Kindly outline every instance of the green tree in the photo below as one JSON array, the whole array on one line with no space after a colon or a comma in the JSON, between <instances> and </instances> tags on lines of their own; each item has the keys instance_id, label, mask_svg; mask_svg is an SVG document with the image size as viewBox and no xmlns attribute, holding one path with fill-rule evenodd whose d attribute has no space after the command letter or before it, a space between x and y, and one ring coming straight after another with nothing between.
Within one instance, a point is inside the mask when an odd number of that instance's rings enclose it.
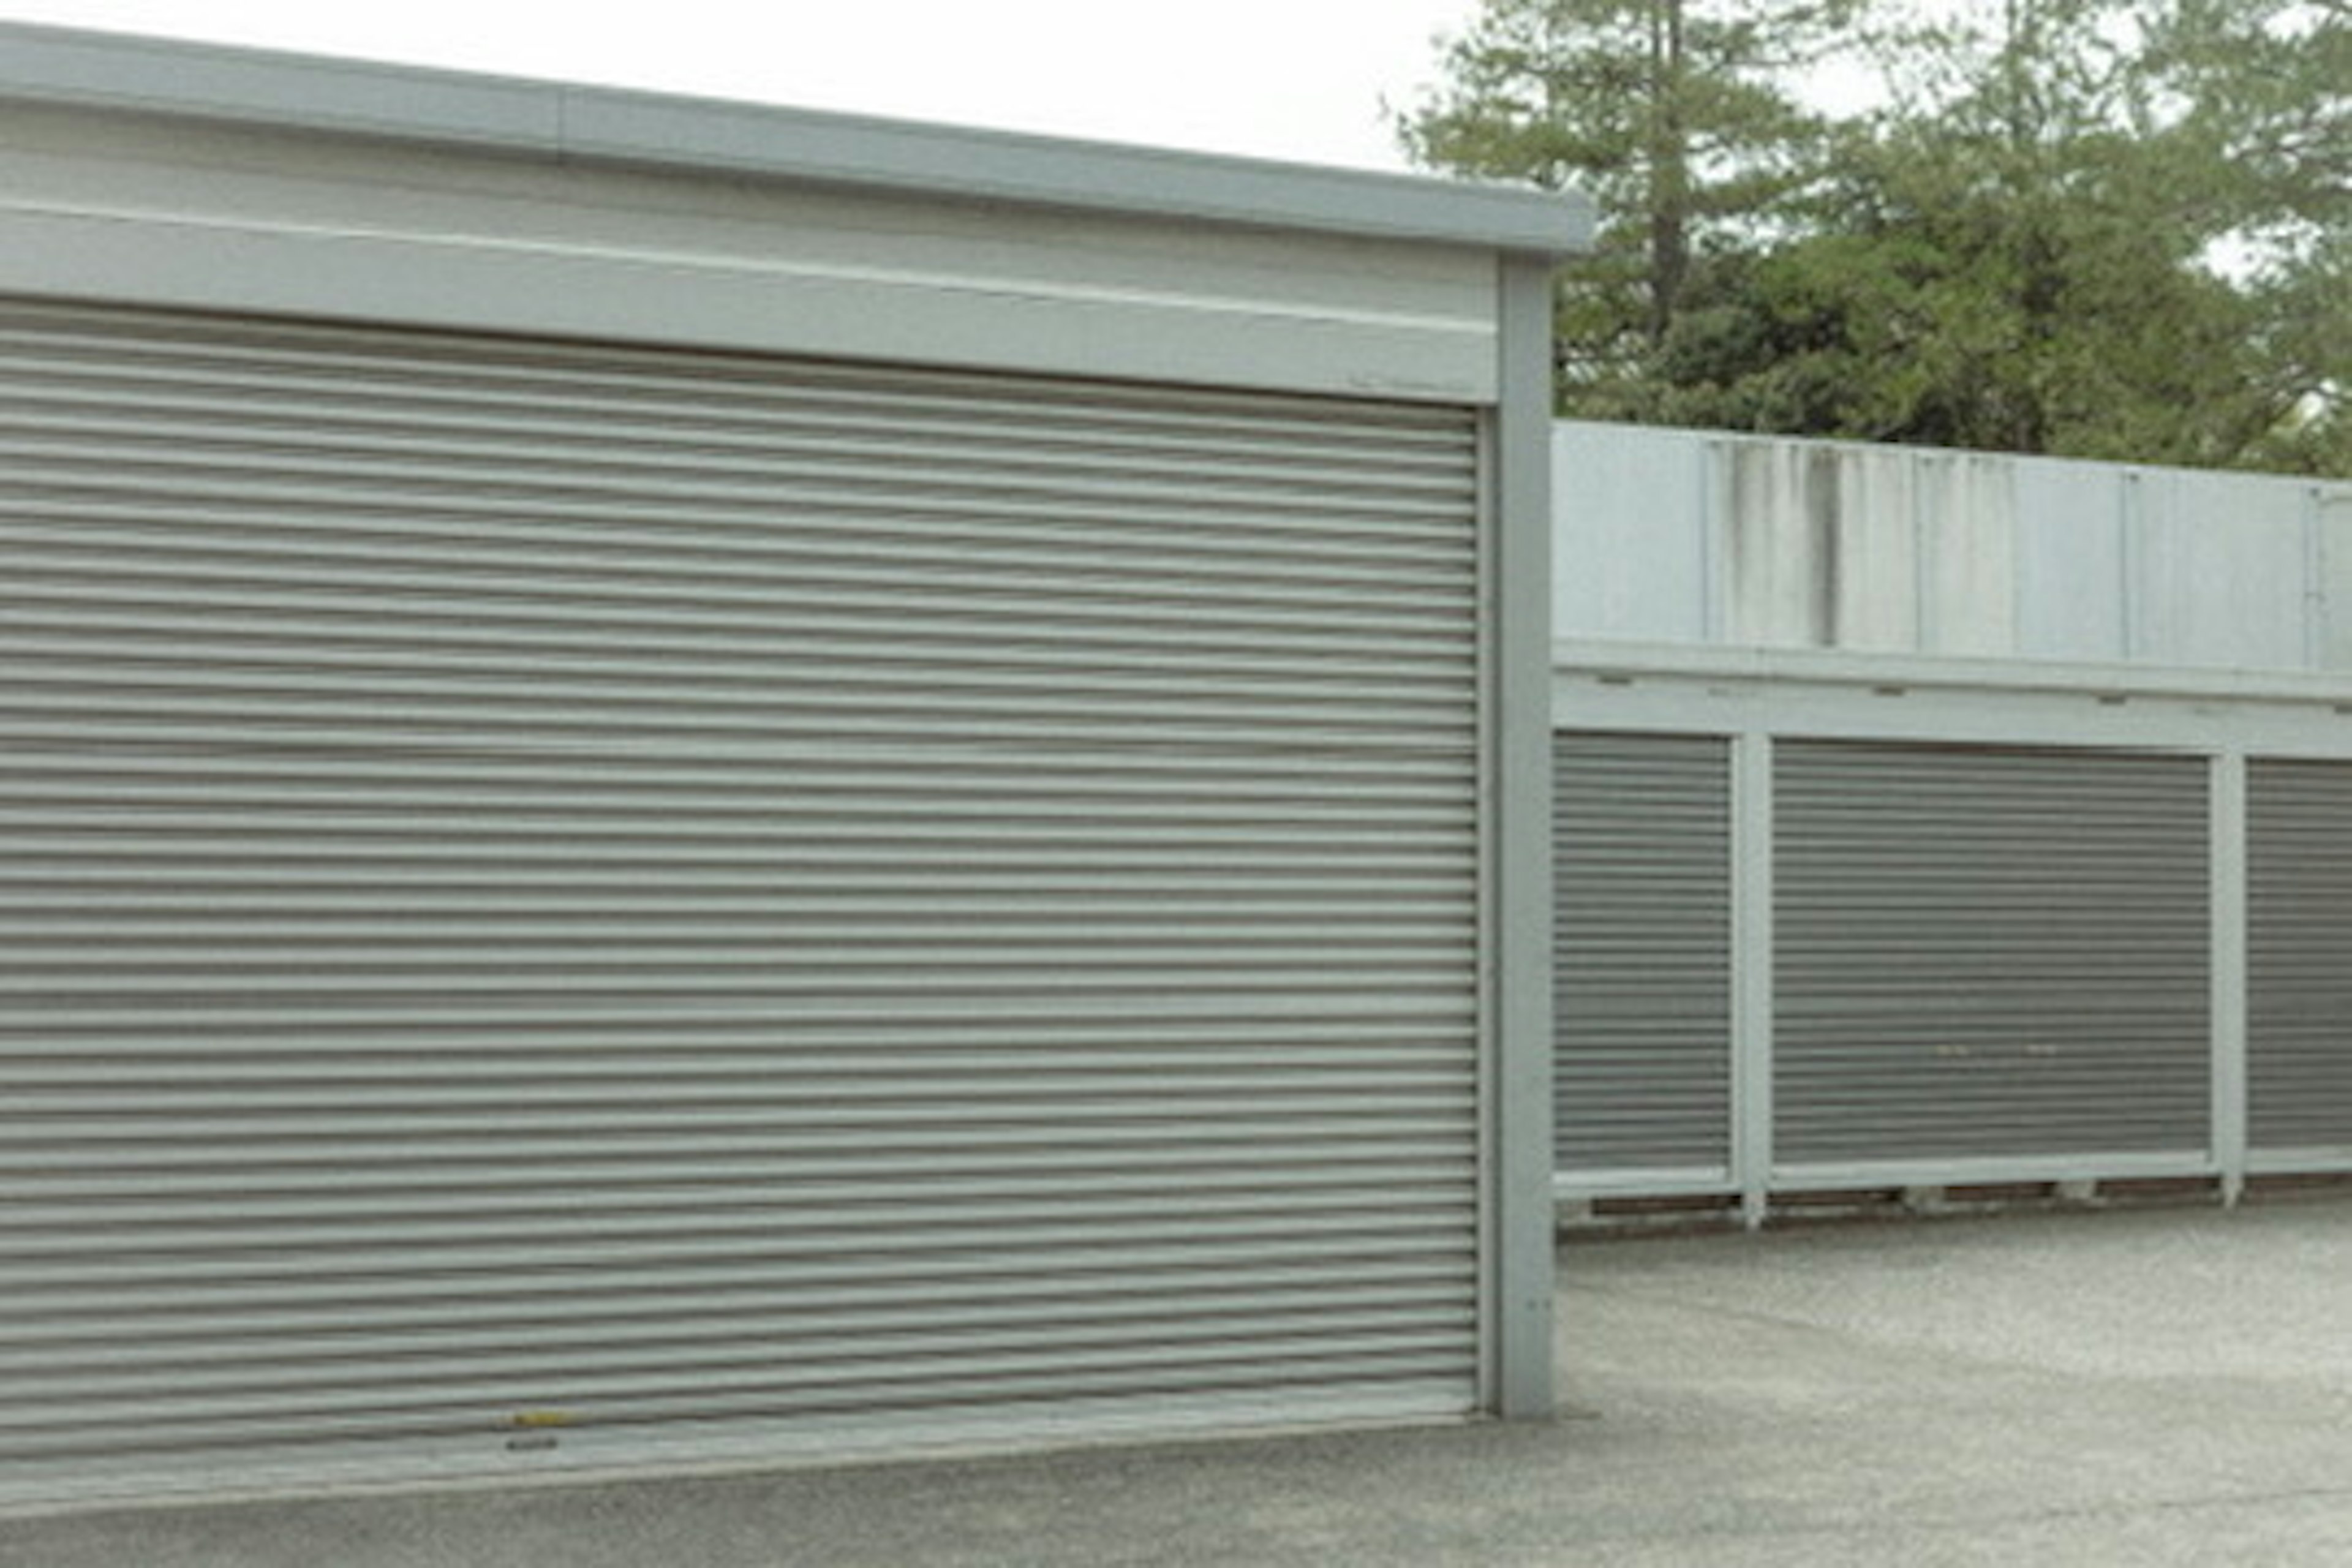
<instances>
[{"instance_id":1,"label":"green tree","mask_svg":"<svg viewBox=\"0 0 2352 1568\"><path fill-rule=\"evenodd\" d=\"M2290 409L2262 377L2253 309L2230 284L2151 243L2143 228L2095 203L2041 210L1985 190L1937 160L1914 164L1903 149L1846 180L1850 212L1838 227L1795 239L1718 270L1717 298L1694 305L1659 357L1651 415L1664 422L2002 450L2206 465L2245 462Z\"/></svg>"},{"instance_id":2,"label":"green tree","mask_svg":"<svg viewBox=\"0 0 2352 1568\"><path fill-rule=\"evenodd\" d=\"M2205 136L2233 173L2229 198L2252 237L2268 244L2288 244L2352 226L2352 0L2173 0L2152 31L2148 68L2186 108L2185 122Z\"/></svg>"},{"instance_id":3,"label":"green tree","mask_svg":"<svg viewBox=\"0 0 2352 1568\"><path fill-rule=\"evenodd\" d=\"M1687 422L1987 448L2211 465L2247 461L2293 406L2260 372L2259 310L2204 258L2227 222L2226 173L2209 137L2167 107L2144 58L2143 7L2107 0L2007 0L1989 27L1968 19L1899 33L1901 85L1894 105L1843 135L1835 180L1815 205L1811 229L1723 271L1718 299L1693 311L1659 365L1658 416Z\"/></svg>"},{"instance_id":4,"label":"green tree","mask_svg":"<svg viewBox=\"0 0 2352 1568\"><path fill-rule=\"evenodd\" d=\"M2352 476L2352 0L2177 0L2152 40L2151 63L2159 79L2187 107L2183 126L2203 139L2230 178L2212 197L2227 216L2221 257L2240 278L2260 317L2256 331L2269 383L2291 411L2267 437L2257 459L2270 466Z\"/></svg>"},{"instance_id":5,"label":"green tree","mask_svg":"<svg viewBox=\"0 0 2352 1568\"><path fill-rule=\"evenodd\" d=\"M1869 16L1889 89L1883 106L1834 123L1808 113L1787 92L1781 68L1828 49L1863 14L1852 5L1718 11L1662 0L1491 0L1477 27L1449 48L1450 87L1404 124L1408 145L1426 163L1475 174L1584 184L1604 212L1601 255L1569 273L1562 291L1562 407L1593 416L2141 460L2352 471L2352 216L2345 93L2352 88L2349 0L1993 0L1965 9L1881 0Z\"/></svg>"},{"instance_id":6,"label":"green tree","mask_svg":"<svg viewBox=\"0 0 2352 1568\"><path fill-rule=\"evenodd\" d=\"M1601 214L1596 254L1570 267L1563 279L1559 321L1565 403L1590 413L1624 412L1712 254L1770 229L1776 213L1817 168L1822 122L1786 89L1789 73L1843 44L1862 0L1488 0L1467 31L1444 46L1445 84L1399 120L1407 153L1423 165L1466 174L1585 189Z\"/></svg>"},{"instance_id":7,"label":"green tree","mask_svg":"<svg viewBox=\"0 0 2352 1568\"><path fill-rule=\"evenodd\" d=\"M1841 433L2091 457L2194 464L2329 468L2340 461L2345 207L2344 16L2348 0L2006 0L1990 24L1922 29L1906 40L1913 88L1843 159L1843 205L1825 211L1821 234L1768 262L1759 279L1818 306L1821 250L1837 254L1832 277L1867 276L1866 257L1892 264L1867 300L1889 319L1861 322L1854 297L1842 301L1848 336L1870 343L1843 367L1853 377L1832 417Z\"/></svg>"}]
</instances>

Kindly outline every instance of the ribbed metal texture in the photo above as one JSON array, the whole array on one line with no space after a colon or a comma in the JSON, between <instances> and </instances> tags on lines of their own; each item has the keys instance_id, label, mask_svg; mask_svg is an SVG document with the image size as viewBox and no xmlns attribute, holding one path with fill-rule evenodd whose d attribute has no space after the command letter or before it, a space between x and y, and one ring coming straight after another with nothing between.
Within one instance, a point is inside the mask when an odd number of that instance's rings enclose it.
<instances>
[{"instance_id":1,"label":"ribbed metal texture","mask_svg":"<svg viewBox=\"0 0 2352 1568\"><path fill-rule=\"evenodd\" d=\"M1785 742L1776 748L1776 1157L1780 1163L2203 1149L2210 1139L2208 766L2199 758L1886 744Z\"/></svg>"},{"instance_id":2,"label":"ribbed metal texture","mask_svg":"<svg viewBox=\"0 0 2352 1568\"><path fill-rule=\"evenodd\" d=\"M2257 1151L2352 1148L2352 763L2254 759L2248 763L2248 1105L2250 1146Z\"/></svg>"},{"instance_id":3,"label":"ribbed metal texture","mask_svg":"<svg viewBox=\"0 0 2352 1568\"><path fill-rule=\"evenodd\" d=\"M1564 1175L1599 1175L1616 1171L1727 1167L1730 1157L1731 868L1728 742L1719 738L1561 732L1555 738L1555 999L1557 1161Z\"/></svg>"},{"instance_id":4,"label":"ribbed metal texture","mask_svg":"<svg viewBox=\"0 0 2352 1568\"><path fill-rule=\"evenodd\" d=\"M1150 1421L1164 1401L1273 1415L1329 1399L1399 1413L1467 1409L1476 1395L1478 826L1475 429L1470 414L9 305L0 319L0 1476L22 1489L362 1458L371 1473L529 1465L593 1438L973 1430L973 1419Z\"/></svg>"}]
</instances>

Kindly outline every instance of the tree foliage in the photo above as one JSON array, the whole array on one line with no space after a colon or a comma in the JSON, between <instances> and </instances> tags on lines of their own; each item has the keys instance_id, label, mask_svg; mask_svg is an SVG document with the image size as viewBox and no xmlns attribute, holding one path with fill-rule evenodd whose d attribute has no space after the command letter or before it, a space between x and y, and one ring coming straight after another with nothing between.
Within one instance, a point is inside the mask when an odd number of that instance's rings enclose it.
<instances>
[{"instance_id":1,"label":"tree foliage","mask_svg":"<svg viewBox=\"0 0 2352 1568\"><path fill-rule=\"evenodd\" d=\"M1490 0L1469 31L1446 46L1446 86L1401 122L1408 152L1424 164L1491 178L1527 179L1553 189L1574 183L1594 196L1606 218L1594 256L1571 266L1559 321L1563 368L1587 398L1606 402L1644 374L1643 363L1672 329L1707 257L1740 236L1765 231L1810 175L1823 128L1785 86L1787 75L1835 47L1860 0Z\"/></svg>"},{"instance_id":2,"label":"tree foliage","mask_svg":"<svg viewBox=\"0 0 2352 1568\"><path fill-rule=\"evenodd\" d=\"M1628 22L1683 10L1677 0L1490 0L1478 26L1449 51L1450 86L1403 123L1408 147L1433 166L1588 188L1603 211L1601 256L1561 280L1562 408L1590 416L2138 460L2352 473L2352 209L2347 97L2352 87L2352 0L2019 0L1910 14L1878 5L1741 7L1735 55L1685 15L1685 37L1706 37L1715 89L1661 94ZM1841 41L1868 37L1887 86L1874 107L1834 119L1801 108L1788 71ZM1662 250L1662 208L1681 215L1685 242L1678 262ZM1604 110L1586 100L1611 81L1622 100Z\"/></svg>"},{"instance_id":3,"label":"tree foliage","mask_svg":"<svg viewBox=\"0 0 2352 1568\"><path fill-rule=\"evenodd\" d=\"M2255 329L2271 386L2295 412L2267 436L2258 458L2272 466L2352 475L2352 0L2176 0L2153 37L2152 67L2188 107L2182 122L2230 176L2215 195L2231 248L2258 320Z\"/></svg>"}]
</instances>

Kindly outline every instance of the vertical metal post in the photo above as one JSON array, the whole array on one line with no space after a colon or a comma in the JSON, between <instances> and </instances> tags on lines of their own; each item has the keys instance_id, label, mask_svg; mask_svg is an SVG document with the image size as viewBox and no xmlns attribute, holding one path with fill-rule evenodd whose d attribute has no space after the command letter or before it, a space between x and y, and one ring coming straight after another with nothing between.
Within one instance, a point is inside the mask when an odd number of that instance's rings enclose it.
<instances>
[{"instance_id":1,"label":"vertical metal post","mask_svg":"<svg viewBox=\"0 0 2352 1568\"><path fill-rule=\"evenodd\" d=\"M1751 1230L1761 1228L1769 1212L1773 1160L1773 742L1769 732L1749 729L1732 742L1732 1046L1733 1161L1745 1225Z\"/></svg>"},{"instance_id":2,"label":"vertical metal post","mask_svg":"<svg viewBox=\"0 0 2352 1568\"><path fill-rule=\"evenodd\" d=\"M2212 764L2210 864L2211 966L2211 1154L2219 1172L2224 1204L2234 1207L2244 1192L2248 1160L2247 999L2248 965L2247 763L2243 748L2231 745L2214 756Z\"/></svg>"},{"instance_id":3,"label":"vertical metal post","mask_svg":"<svg viewBox=\"0 0 2352 1568\"><path fill-rule=\"evenodd\" d=\"M1495 541L1487 554L1486 605L1492 616L1488 710L1495 830L1488 836L1490 1003L1488 1199L1489 1407L1504 1418L1542 1419L1554 1410L1552 1360L1554 1273L1551 954L1550 495L1552 289L1548 264L1507 257L1499 267L1500 396L1494 421L1490 477Z\"/></svg>"}]
</instances>

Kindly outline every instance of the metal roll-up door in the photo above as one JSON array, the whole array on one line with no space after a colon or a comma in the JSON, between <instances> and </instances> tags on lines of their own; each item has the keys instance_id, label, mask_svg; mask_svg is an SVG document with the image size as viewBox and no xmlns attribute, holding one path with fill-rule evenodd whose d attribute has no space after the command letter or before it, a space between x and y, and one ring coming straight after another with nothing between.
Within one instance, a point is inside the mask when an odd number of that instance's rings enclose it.
<instances>
[{"instance_id":1,"label":"metal roll-up door","mask_svg":"<svg viewBox=\"0 0 2352 1568\"><path fill-rule=\"evenodd\" d=\"M1730 1157L1731 905L1729 742L1718 737L1562 732L1555 736L1555 1076L1557 1168L1570 1177L1601 1178L1612 1172L1727 1171Z\"/></svg>"},{"instance_id":2,"label":"metal roll-up door","mask_svg":"<svg viewBox=\"0 0 2352 1568\"><path fill-rule=\"evenodd\" d=\"M743 1448L761 1454L1043 1431L1470 1410L1479 1395L1479 642L1475 415L1465 410L1120 387L22 304L0 306L0 1486L134 1489L228 1476L463 1472Z\"/></svg>"},{"instance_id":3,"label":"metal roll-up door","mask_svg":"<svg viewBox=\"0 0 2352 1568\"><path fill-rule=\"evenodd\" d=\"M2199 1151L2210 1142L2210 892L2207 764L2200 758L2048 750L1792 742L1775 747L1775 1149L1780 1163Z\"/></svg>"},{"instance_id":4,"label":"metal roll-up door","mask_svg":"<svg viewBox=\"0 0 2352 1568\"><path fill-rule=\"evenodd\" d=\"M2352 1149L2352 764L2334 762L2252 759L2248 763L2248 1106L2250 1147L2258 1152Z\"/></svg>"}]
</instances>

